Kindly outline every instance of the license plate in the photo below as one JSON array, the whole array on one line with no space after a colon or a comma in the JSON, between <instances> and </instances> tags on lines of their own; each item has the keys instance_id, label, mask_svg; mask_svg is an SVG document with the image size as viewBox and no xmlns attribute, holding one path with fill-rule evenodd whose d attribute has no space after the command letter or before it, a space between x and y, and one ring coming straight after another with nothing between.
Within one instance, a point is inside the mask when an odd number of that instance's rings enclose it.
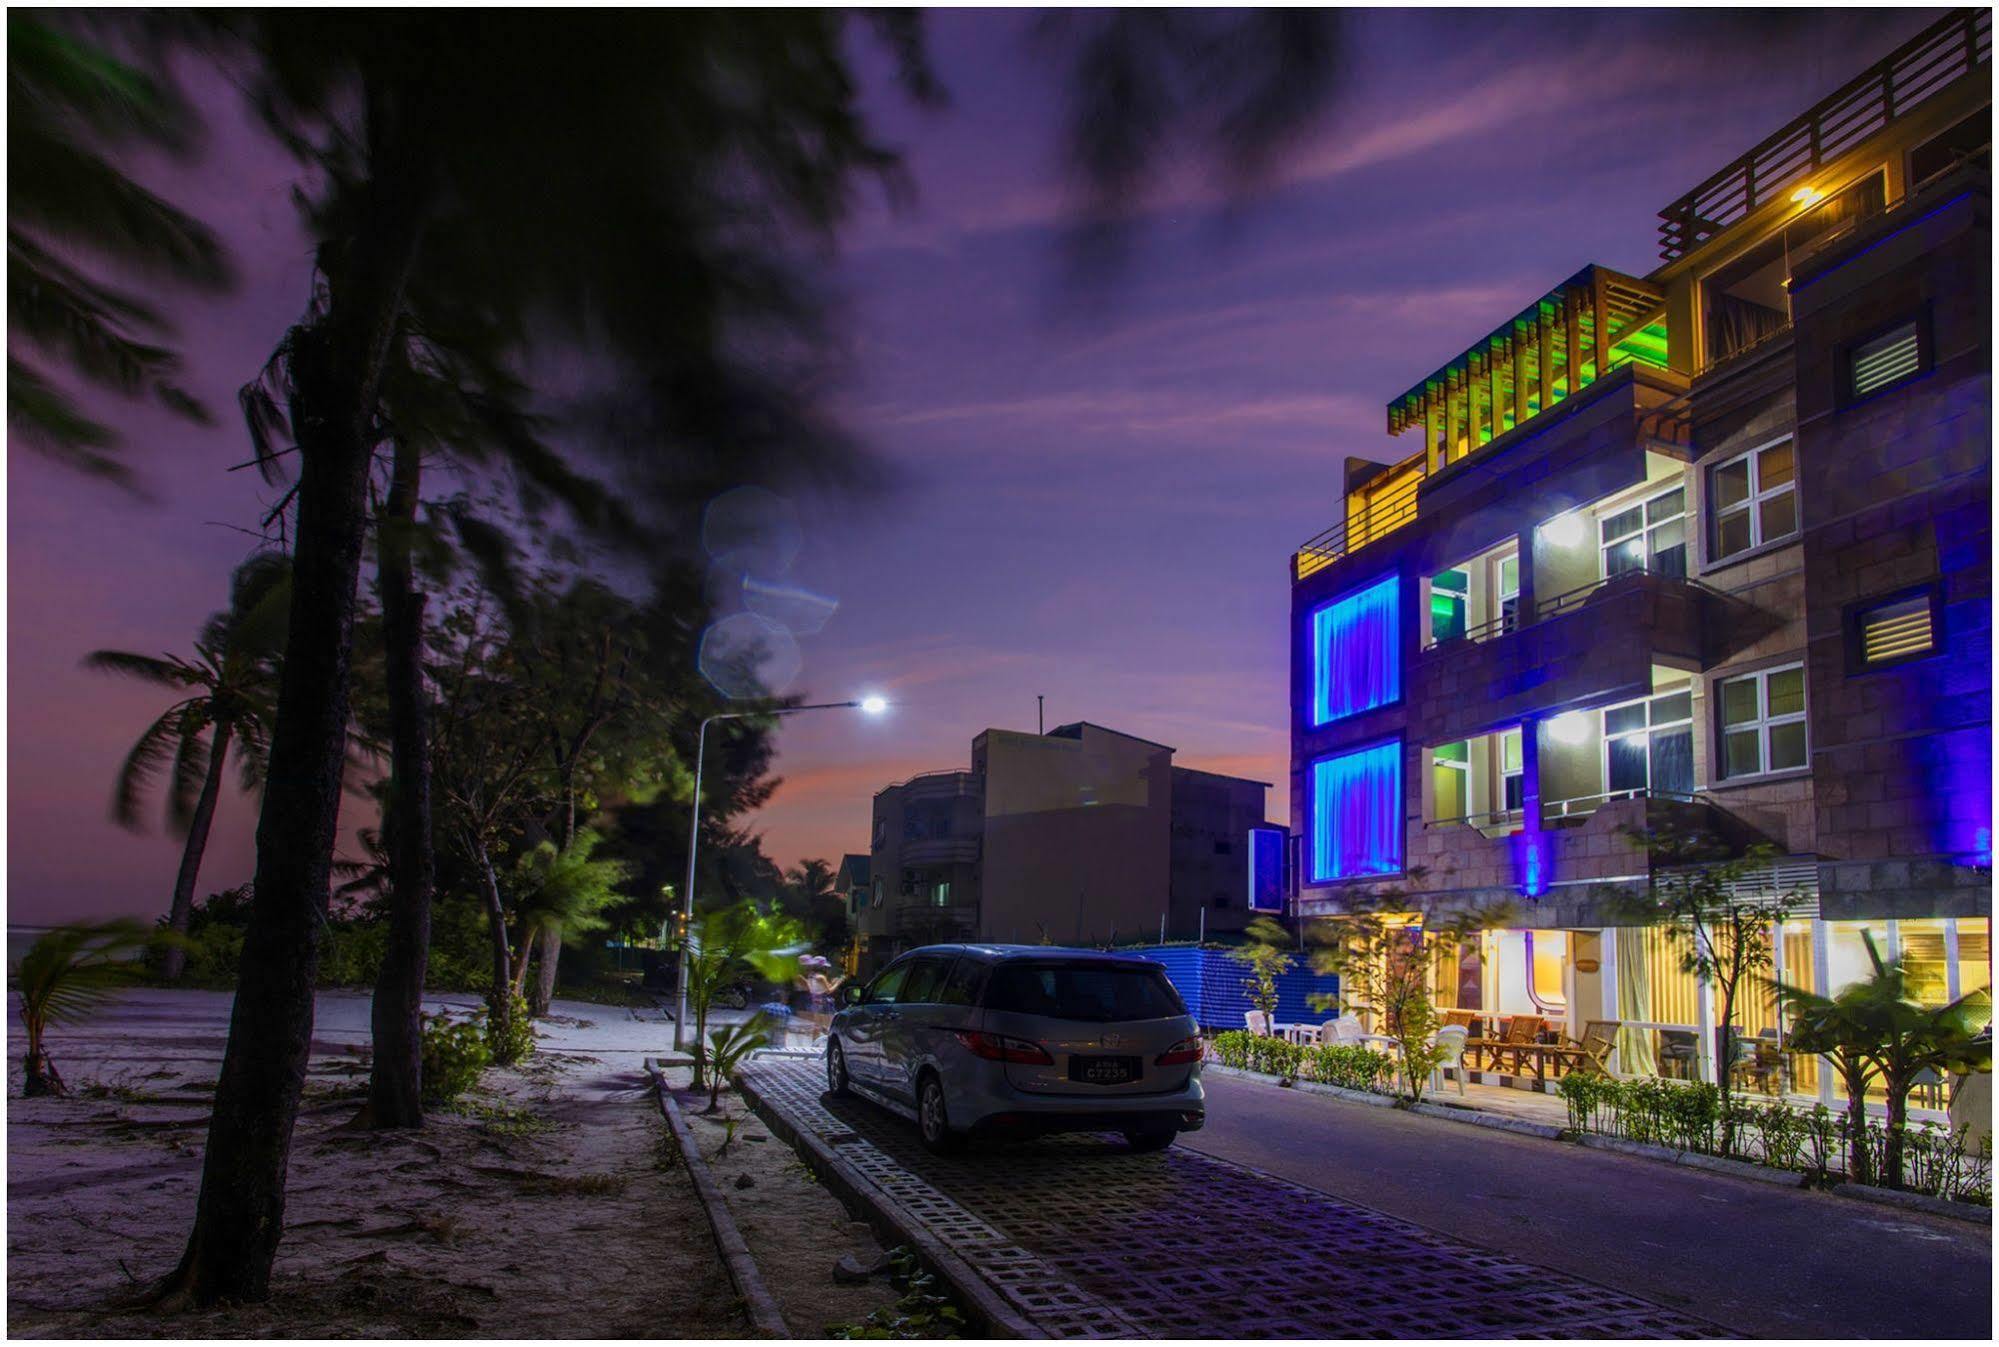
<instances>
[{"instance_id":1,"label":"license plate","mask_svg":"<svg viewBox=\"0 0 1999 1347\"><path fill-rule=\"evenodd\" d=\"M1136 1057L1112 1056L1071 1056L1069 1069L1070 1079L1075 1082L1099 1085L1125 1084L1138 1079L1141 1073L1140 1059Z\"/></svg>"}]
</instances>

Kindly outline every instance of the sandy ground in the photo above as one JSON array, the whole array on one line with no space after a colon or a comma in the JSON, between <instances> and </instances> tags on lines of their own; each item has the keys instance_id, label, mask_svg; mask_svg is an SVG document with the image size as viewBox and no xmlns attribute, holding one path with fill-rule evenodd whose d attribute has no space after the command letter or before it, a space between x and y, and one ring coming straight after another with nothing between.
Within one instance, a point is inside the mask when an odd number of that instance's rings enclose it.
<instances>
[{"instance_id":1,"label":"sandy ground","mask_svg":"<svg viewBox=\"0 0 1999 1347\"><path fill-rule=\"evenodd\" d=\"M543 1032L540 1051L521 1069L489 1072L478 1094L419 1133L370 1134L348 1131L365 1083L366 996L335 992L322 997L310 1078L294 1143L287 1220L270 1303L161 1318L115 1307L175 1264L189 1226L229 1003L227 994L139 991L92 1023L55 1031L50 1050L77 1095L60 1101L20 1099L19 1031L9 1034L8 1327L12 1336L737 1337L747 1328L643 1071L644 1056L664 1050L672 1032L654 1013L563 1002ZM835 1230L813 1269L823 1281L843 1244Z\"/></svg>"},{"instance_id":2,"label":"sandy ground","mask_svg":"<svg viewBox=\"0 0 1999 1347\"><path fill-rule=\"evenodd\" d=\"M859 1285L835 1282L831 1271L841 1255L850 1253L863 1266L871 1266L883 1250L866 1224L851 1219L843 1205L812 1176L791 1148L773 1136L734 1091L721 1092L718 1112L706 1113L709 1095L685 1090L691 1071L669 1072L677 1101L692 1127L698 1147L726 1197L731 1213L794 1337L825 1337L837 1326L861 1323L873 1309L890 1305L897 1296L881 1275Z\"/></svg>"}]
</instances>

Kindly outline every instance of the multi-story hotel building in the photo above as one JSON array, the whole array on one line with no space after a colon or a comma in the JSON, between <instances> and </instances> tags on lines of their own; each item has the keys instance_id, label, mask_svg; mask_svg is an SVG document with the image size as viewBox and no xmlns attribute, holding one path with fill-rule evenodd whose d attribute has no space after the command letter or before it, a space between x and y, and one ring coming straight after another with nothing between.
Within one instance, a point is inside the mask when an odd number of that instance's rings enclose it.
<instances>
[{"instance_id":1,"label":"multi-story hotel building","mask_svg":"<svg viewBox=\"0 0 1999 1347\"><path fill-rule=\"evenodd\" d=\"M1990 982L1991 709L1990 11L1953 12L1661 211L1658 267L1642 277L1591 264L1555 284L1388 404L1387 428L1414 448L1394 463L1348 459L1342 517L1293 556L1293 907L1300 917L1335 915L1390 892L1413 910L1508 901L1514 914L1477 948L1442 953L1436 985L1446 1006L1620 1023L1620 1068L1712 1076L1712 997L1686 973L1666 931L1616 925L1617 891L1645 885L1655 860L1632 831L1697 827L1736 846L1766 843L1781 857L1762 881L1801 900L1774 940L1782 978L1835 989L1867 967L1861 931L1908 960L1924 995L1939 1000ZM1834 1081L1805 1061L1783 1083L1793 1093L1831 1098ZM1744 1035L1782 1033L1766 996L1741 1013Z\"/></svg>"}]
</instances>

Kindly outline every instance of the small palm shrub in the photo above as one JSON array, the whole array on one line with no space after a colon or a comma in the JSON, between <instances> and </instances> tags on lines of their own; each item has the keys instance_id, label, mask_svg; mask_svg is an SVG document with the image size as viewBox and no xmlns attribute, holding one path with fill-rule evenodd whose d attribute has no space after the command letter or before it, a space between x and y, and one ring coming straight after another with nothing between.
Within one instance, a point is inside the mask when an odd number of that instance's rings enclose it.
<instances>
[{"instance_id":1,"label":"small palm shrub","mask_svg":"<svg viewBox=\"0 0 1999 1347\"><path fill-rule=\"evenodd\" d=\"M475 1018L456 1019L447 1014L424 1015L422 1030L422 1080L425 1102L435 1104L449 1104L474 1087L491 1059L484 1028Z\"/></svg>"},{"instance_id":2,"label":"small palm shrub","mask_svg":"<svg viewBox=\"0 0 1999 1347\"><path fill-rule=\"evenodd\" d=\"M535 1048L534 1034L525 996L502 989L488 992L489 1005L486 1017L485 1039L492 1064L503 1066L513 1065L531 1056ZM511 1013L503 1017L494 1013L493 998L501 995L508 996Z\"/></svg>"},{"instance_id":3,"label":"small palm shrub","mask_svg":"<svg viewBox=\"0 0 1999 1347\"><path fill-rule=\"evenodd\" d=\"M742 1061L752 1052L768 1044L767 1021L760 1013L747 1022L719 1028L710 1034L707 1058L710 1067L708 1083L710 1094L707 1112L715 1112L719 1106L719 1093Z\"/></svg>"},{"instance_id":4,"label":"small palm shrub","mask_svg":"<svg viewBox=\"0 0 1999 1347\"><path fill-rule=\"evenodd\" d=\"M69 1091L48 1055L45 1035L49 1026L83 1020L117 997L119 990L135 981L141 970L139 958L147 946L178 938L148 930L135 921L124 919L92 924L78 924L54 928L41 935L20 961L15 978L25 1037L24 1096L65 1095Z\"/></svg>"}]
</instances>

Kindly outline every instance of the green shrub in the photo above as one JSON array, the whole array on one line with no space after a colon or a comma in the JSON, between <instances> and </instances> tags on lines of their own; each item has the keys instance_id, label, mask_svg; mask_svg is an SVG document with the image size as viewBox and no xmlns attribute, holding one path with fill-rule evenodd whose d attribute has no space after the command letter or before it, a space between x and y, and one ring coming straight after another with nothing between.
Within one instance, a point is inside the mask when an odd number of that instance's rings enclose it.
<instances>
[{"instance_id":1,"label":"green shrub","mask_svg":"<svg viewBox=\"0 0 1999 1347\"><path fill-rule=\"evenodd\" d=\"M378 977L386 950L387 924L385 920L337 919L329 922L324 934L317 983L322 987L372 987Z\"/></svg>"},{"instance_id":2,"label":"green shrub","mask_svg":"<svg viewBox=\"0 0 1999 1347\"><path fill-rule=\"evenodd\" d=\"M482 1026L474 1018L456 1019L447 1014L423 1016L422 1037L422 1078L424 1099L430 1103L447 1105L475 1086L491 1059Z\"/></svg>"},{"instance_id":3,"label":"green shrub","mask_svg":"<svg viewBox=\"0 0 1999 1347\"><path fill-rule=\"evenodd\" d=\"M1305 1049L1280 1038L1235 1030L1217 1034L1212 1043L1215 1059L1225 1066L1288 1078L1297 1077Z\"/></svg>"},{"instance_id":4,"label":"green shrub","mask_svg":"<svg viewBox=\"0 0 1999 1347\"><path fill-rule=\"evenodd\" d=\"M1384 1092L1395 1071L1395 1060L1391 1056L1360 1045L1336 1044L1310 1047L1304 1050L1299 1073L1304 1079L1364 1092Z\"/></svg>"},{"instance_id":5,"label":"green shrub","mask_svg":"<svg viewBox=\"0 0 1999 1347\"><path fill-rule=\"evenodd\" d=\"M526 1000L522 995L506 993L511 1003L511 1012L503 1023L493 1012L493 993L488 994L489 1005L486 1017L485 1038L494 1065L513 1065L531 1056L535 1048L534 1034Z\"/></svg>"}]
</instances>

